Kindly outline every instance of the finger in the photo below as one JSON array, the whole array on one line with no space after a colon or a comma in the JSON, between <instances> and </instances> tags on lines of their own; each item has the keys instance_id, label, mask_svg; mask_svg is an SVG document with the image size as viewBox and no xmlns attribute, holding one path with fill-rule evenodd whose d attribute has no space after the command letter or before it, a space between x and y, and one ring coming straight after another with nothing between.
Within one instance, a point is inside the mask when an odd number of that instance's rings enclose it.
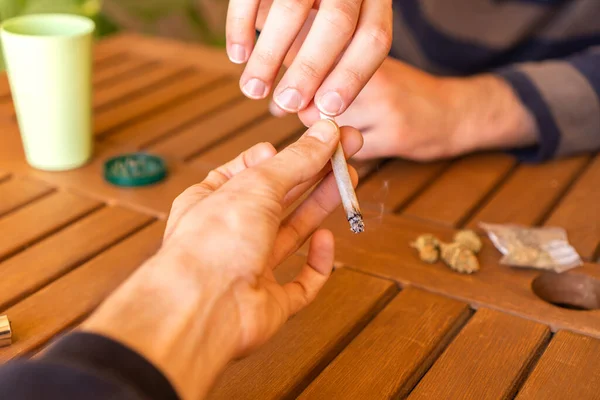
<instances>
[{"instance_id":1,"label":"finger","mask_svg":"<svg viewBox=\"0 0 600 400\"><path fill-rule=\"evenodd\" d=\"M277 265L283 260L300 248L306 240L337 207L341 204L341 200L338 187L334 176L331 172L317 187L300 206L293 211L282 223L279 230L275 241L273 254L272 265ZM353 185L355 188L358 182L358 175L355 169L350 166L349 170Z\"/></svg>"},{"instance_id":2,"label":"finger","mask_svg":"<svg viewBox=\"0 0 600 400\"><path fill-rule=\"evenodd\" d=\"M350 158L358 152L362 146L363 140L361 133L357 130L351 127L343 127L339 129L341 133L340 138L346 159ZM331 165L329 162L320 172L317 176L295 187L288 193L284 199L283 204L284 210L292 204L317 183L323 179L331 170Z\"/></svg>"},{"instance_id":3,"label":"finger","mask_svg":"<svg viewBox=\"0 0 600 400\"><path fill-rule=\"evenodd\" d=\"M392 19L391 0L364 0L357 28L352 41L339 62L316 93L315 102L320 111L327 115L336 116L344 112L368 82L383 62L388 54L391 47Z\"/></svg>"},{"instance_id":4,"label":"finger","mask_svg":"<svg viewBox=\"0 0 600 400\"><path fill-rule=\"evenodd\" d=\"M305 182L317 175L328 162L338 144L340 132L338 126L332 121L323 120L316 123L298 140L285 148L280 153L256 167L248 170L228 183L232 190L243 190L249 193L272 194L275 201L282 202L286 194L293 188L301 183Z\"/></svg>"},{"instance_id":5,"label":"finger","mask_svg":"<svg viewBox=\"0 0 600 400\"><path fill-rule=\"evenodd\" d=\"M191 186L178 196L173 202L165 231L164 238L167 239L170 235L174 227L183 215L193 206L205 197L219 188L225 183L236 175L249 168L253 167L270 158L276 154L276 150L271 143L259 143L245 151L232 160L208 173L207 177L199 184Z\"/></svg>"},{"instance_id":6,"label":"finger","mask_svg":"<svg viewBox=\"0 0 600 400\"><path fill-rule=\"evenodd\" d=\"M341 126L352 126L356 128L361 132L367 128L377 123L387 111L380 103L377 98L368 98L360 94L350 105L345 112L335 118L336 122ZM298 113L299 118L305 126L310 126L321 119L321 112L313 101L306 109L302 110Z\"/></svg>"},{"instance_id":7,"label":"finger","mask_svg":"<svg viewBox=\"0 0 600 400\"><path fill-rule=\"evenodd\" d=\"M398 151L400 144L399 142L400 138L400 132L392 132L375 128L376 129L368 130L364 135L364 144L360 151L353 157L357 160L365 160L369 159L393 157L398 156Z\"/></svg>"},{"instance_id":8,"label":"finger","mask_svg":"<svg viewBox=\"0 0 600 400\"><path fill-rule=\"evenodd\" d=\"M246 96L253 99L261 99L266 97L290 47L296 38L304 23L315 0L275 0L270 9L265 24L240 80L241 89Z\"/></svg>"},{"instance_id":9,"label":"finger","mask_svg":"<svg viewBox=\"0 0 600 400\"><path fill-rule=\"evenodd\" d=\"M269 104L269 110L272 116L273 115L275 117L280 118L285 116L289 114L284 110L278 107L277 104L272 101Z\"/></svg>"},{"instance_id":10,"label":"finger","mask_svg":"<svg viewBox=\"0 0 600 400\"><path fill-rule=\"evenodd\" d=\"M296 112L307 106L314 96L317 90L328 74L352 37L359 17L362 0L324 0L321 4L311 29L298 54L283 77L274 93L274 99L279 107L289 112Z\"/></svg>"},{"instance_id":11,"label":"finger","mask_svg":"<svg viewBox=\"0 0 600 400\"><path fill-rule=\"evenodd\" d=\"M237 64L245 63L252 51L255 40L255 24L260 0L230 0L227 13L226 24L226 43L227 53L230 60Z\"/></svg>"},{"instance_id":12,"label":"finger","mask_svg":"<svg viewBox=\"0 0 600 400\"><path fill-rule=\"evenodd\" d=\"M234 159L215 169L209 172L206 178L199 185L195 185L190 188L192 192L196 189L200 190L207 189L211 191L215 191L229 180L241 172L247 169L257 165L266 160L276 155L277 151L271 143L262 142L255 145L243 152Z\"/></svg>"},{"instance_id":13,"label":"finger","mask_svg":"<svg viewBox=\"0 0 600 400\"><path fill-rule=\"evenodd\" d=\"M310 248L308 253L307 262L293 282L284 285L283 288L289 299L289 308L290 316L297 313L313 301L326 282L330 275L333 267L334 257L334 238L332 233L327 230L320 230L314 234L310 244Z\"/></svg>"}]
</instances>

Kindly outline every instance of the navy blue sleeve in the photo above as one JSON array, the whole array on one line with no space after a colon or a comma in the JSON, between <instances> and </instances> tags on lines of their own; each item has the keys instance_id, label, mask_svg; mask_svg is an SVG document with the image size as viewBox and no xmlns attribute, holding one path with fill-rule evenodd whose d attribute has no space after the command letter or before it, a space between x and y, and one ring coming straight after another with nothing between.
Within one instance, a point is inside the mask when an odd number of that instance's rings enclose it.
<instances>
[{"instance_id":1,"label":"navy blue sleeve","mask_svg":"<svg viewBox=\"0 0 600 400\"><path fill-rule=\"evenodd\" d=\"M515 154L524 161L537 162L559 157L569 156L584 152L592 152L600 149L600 49L592 48L586 52L564 59L525 63L511 66L496 71L499 76L503 78L511 85L525 107L529 109L537 124L539 145L528 149L514 150Z\"/></svg>"},{"instance_id":2,"label":"navy blue sleeve","mask_svg":"<svg viewBox=\"0 0 600 400\"><path fill-rule=\"evenodd\" d=\"M0 391L2 399L21 400L27 399L54 400L85 399L89 400L104 399L118 400L133 399L159 399L163 400L178 399L176 392L164 375L154 366L134 351L108 338L88 333L79 332L69 334L50 347L41 357L35 360L17 360L9 362L0 368Z\"/></svg>"}]
</instances>

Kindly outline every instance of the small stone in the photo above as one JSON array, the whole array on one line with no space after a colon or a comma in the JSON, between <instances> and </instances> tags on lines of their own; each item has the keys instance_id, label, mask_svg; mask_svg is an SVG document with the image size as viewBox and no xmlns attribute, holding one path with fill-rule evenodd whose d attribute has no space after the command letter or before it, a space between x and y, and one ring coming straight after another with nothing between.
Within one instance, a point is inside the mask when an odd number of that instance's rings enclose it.
<instances>
[{"instance_id":1,"label":"small stone","mask_svg":"<svg viewBox=\"0 0 600 400\"><path fill-rule=\"evenodd\" d=\"M471 230L461 230L454 235L454 242L459 243L465 247L469 249L476 254L480 251L483 245L481 239L477 233Z\"/></svg>"},{"instance_id":2,"label":"small stone","mask_svg":"<svg viewBox=\"0 0 600 400\"><path fill-rule=\"evenodd\" d=\"M454 243L449 244L441 243L440 246L442 260L453 270L460 273L470 274L479 270L480 269L478 260L474 252L460 243Z\"/></svg>"}]
</instances>

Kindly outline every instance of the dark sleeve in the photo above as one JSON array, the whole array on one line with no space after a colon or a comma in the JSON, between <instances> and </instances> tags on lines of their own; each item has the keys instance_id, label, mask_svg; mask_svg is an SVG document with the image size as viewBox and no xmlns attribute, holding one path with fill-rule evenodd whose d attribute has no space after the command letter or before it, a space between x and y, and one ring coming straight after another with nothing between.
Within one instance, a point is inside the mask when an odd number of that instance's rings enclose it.
<instances>
[{"instance_id":1,"label":"dark sleeve","mask_svg":"<svg viewBox=\"0 0 600 400\"><path fill-rule=\"evenodd\" d=\"M39 359L28 361L11 361L0 368L0 391L2 399L21 400L27 399L54 400L85 399L89 400L102 399L120 400L129 399L178 399L177 393L161 372L137 353L122 345L103 336L80 332L69 334L53 345Z\"/></svg>"},{"instance_id":2,"label":"dark sleeve","mask_svg":"<svg viewBox=\"0 0 600 400\"><path fill-rule=\"evenodd\" d=\"M600 47L593 47L588 51L565 59L526 63L510 66L495 72L510 84L524 105L530 110L536 121L539 134L539 145L532 148L516 151L515 154L525 161L542 161L558 157L570 156L578 153L596 151L600 148Z\"/></svg>"}]
</instances>

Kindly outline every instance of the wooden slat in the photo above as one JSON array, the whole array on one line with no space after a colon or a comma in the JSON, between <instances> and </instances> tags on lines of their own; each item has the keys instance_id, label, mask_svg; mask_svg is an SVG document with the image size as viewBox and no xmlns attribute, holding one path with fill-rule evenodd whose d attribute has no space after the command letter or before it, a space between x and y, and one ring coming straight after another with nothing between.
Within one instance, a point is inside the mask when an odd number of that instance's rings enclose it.
<instances>
[{"instance_id":1,"label":"wooden slat","mask_svg":"<svg viewBox=\"0 0 600 400\"><path fill-rule=\"evenodd\" d=\"M98 69L93 72L92 82L95 86L111 84L114 79L132 74L137 70L142 69L150 65L152 63L147 59L136 57L127 56L125 57L116 59Z\"/></svg>"},{"instance_id":2,"label":"wooden slat","mask_svg":"<svg viewBox=\"0 0 600 400\"><path fill-rule=\"evenodd\" d=\"M146 147L155 142L159 143L163 140L167 140L172 136L176 136L180 130L194 129L197 120L201 124L205 115L242 97L238 83L233 81L224 81L197 94L192 95L175 106L148 116L125 127L116 130L110 134L110 141L130 144L134 146ZM211 132L203 132L199 134L195 132L199 141L205 133L210 136Z\"/></svg>"},{"instance_id":3,"label":"wooden slat","mask_svg":"<svg viewBox=\"0 0 600 400\"><path fill-rule=\"evenodd\" d=\"M401 160L395 160L388 163L374 173L370 178L363 182L357 191L357 195L362 202L378 203L382 205L381 210L387 213L396 211L401 207L416 193L420 190L438 175L447 164L443 162L429 163L424 164Z\"/></svg>"},{"instance_id":4,"label":"wooden slat","mask_svg":"<svg viewBox=\"0 0 600 400\"><path fill-rule=\"evenodd\" d=\"M422 379L408 398L412 400L417 399L475 399L482 400L511 398L517 392L519 383L548 340L550 333L547 327L524 319L482 308L472 318Z\"/></svg>"},{"instance_id":5,"label":"wooden slat","mask_svg":"<svg viewBox=\"0 0 600 400\"><path fill-rule=\"evenodd\" d=\"M149 147L148 150L167 156L182 160L186 159L199 152L204 148L230 135L264 116L268 114L267 101L261 101L243 100L225 108L207 118L189 126L182 130Z\"/></svg>"},{"instance_id":6,"label":"wooden slat","mask_svg":"<svg viewBox=\"0 0 600 400\"><path fill-rule=\"evenodd\" d=\"M323 223L322 227L329 229L333 232L336 244L336 262L362 271L398 281L405 285L410 285L448 296L478 306L485 306L504 311L550 325L557 329L567 329L600 338L600 310L585 312L581 312L555 306L537 297L532 290L532 281L539 275L541 271L510 268L499 264L500 254L489 240L484 239L484 246L478 257L481 267L480 271L472 275L465 275L454 272L441 262L431 265L421 262L416 251L408 245L419 235L425 233L432 233L444 241L451 241L454 230L433 225L427 222L390 214L378 220L367 221L365 233L357 236L351 232L342 209L337 211ZM600 279L600 271L596 264L586 264L572 272ZM302 247L301 252L306 255L306 247Z\"/></svg>"},{"instance_id":7,"label":"wooden slat","mask_svg":"<svg viewBox=\"0 0 600 400\"><path fill-rule=\"evenodd\" d=\"M37 199L51 192L53 189L42 182L17 177L0 183L0 217L5 214L19 207Z\"/></svg>"},{"instance_id":8,"label":"wooden slat","mask_svg":"<svg viewBox=\"0 0 600 400\"><path fill-rule=\"evenodd\" d=\"M123 238L132 232L151 221L150 217L119 207L106 207L73 224L0 264L0 310L20 299L32 293Z\"/></svg>"},{"instance_id":9,"label":"wooden slat","mask_svg":"<svg viewBox=\"0 0 600 400\"><path fill-rule=\"evenodd\" d=\"M467 226L473 229L477 229L479 222L496 223L505 223L529 225L537 225L548 214L581 169L587 162L589 158L585 155L536 165L521 165L489 200L486 205L471 218Z\"/></svg>"},{"instance_id":10,"label":"wooden slat","mask_svg":"<svg viewBox=\"0 0 600 400\"><path fill-rule=\"evenodd\" d=\"M99 207L100 203L94 200L77 196L66 192L56 192L14 212L0 219L0 259L5 257L19 250L40 238L68 224L72 221Z\"/></svg>"},{"instance_id":11,"label":"wooden slat","mask_svg":"<svg viewBox=\"0 0 600 400\"><path fill-rule=\"evenodd\" d=\"M218 79L218 75L203 73L188 73L171 82L141 96L136 97L115 107L108 108L103 110L96 115L94 130L97 134L101 134L122 124L129 120L132 120L144 114L168 105L181 97L191 93L205 86L214 80Z\"/></svg>"},{"instance_id":12,"label":"wooden slat","mask_svg":"<svg viewBox=\"0 0 600 400\"><path fill-rule=\"evenodd\" d=\"M110 103L137 92L156 83L175 76L185 71L184 67L169 65L153 65L141 73L132 76L118 83L105 88L105 90L95 92L93 106L97 108L108 105Z\"/></svg>"},{"instance_id":13,"label":"wooden slat","mask_svg":"<svg viewBox=\"0 0 600 400\"><path fill-rule=\"evenodd\" d=\"M585 171L559 205L553 212L545 223L548 226L556 226L565 228L568 233L569 239L572 244L577 250L581 256L591 260L597 250L600 243L600 215L598 212L600 201L600 187L597 182L600 182L600 157L596 156L592 163Z\"/></svg>"},{"instance_id":14,"label":"wooden slat","mask_svg":"<svg viewBox=\"0 0 600 400\"><path fill-rule=\"evenodd\" d=\"M469 214L500 181L510 170L514 163L513 158L500 154L486 155L482 154L467 157L457 161L447 168L443 174L429 187L420 195L415 198L405 210L403 214L449 226L456 226Z\"/></svg>"},{"instance_id":15,"label":"wooden slat","mask_svg":"<svg viewBox=\"0 0 600 400\"><path fill-rule=\"evenodd\" d=\"M469 307L456 301L415 289L409 288L399 294L349 345L323 372L307 389L299 398L304 399L380 399L403 398L407 395L469 316Z\"/></svg>"},{"instance_id":16,"label":"wooden slat","mask_svg":"<svg viewBox=\"0 0 600 400\"><path fill-rule=\"evenodd\" d=\"M290 115L282 118L271 117L239 133L233 137L201 154L191 160L190 164L204 168L210 165L210 168L218 166L236 157L245 150L259 142L269 142L276 146L287 138L297 133L303 129L303 126L296 115Z\"/></svg>"},{"instance_id":17,"label":"wooden slat","mask_svg":"<svg viewBox=\"0 0 600 400\"><path fill-rule=\"evenodd\" d=\"M397 290L391 282L343 269L335 272L312 304L285 324L275 337L250 357L231 364L226 370L209 398L214 399L273 399L290 398L297 395L304 387L345 345L366 323Z\"/></svg>"},{"instance_id":18,"label":"wooden slat","mask_svg":"<svg viewBox=\"0 0 600 400\"><path fill-rule=\"evenodd\" d=\"M34 351L63 330L76 323L87 315L135 270L158 249L164 230L164 223L155 223L115 246L58 280L6 310L6 314L10 317L14 334L12 346L0 349L0 362Z\"/></svg>"},{"instance_id":19,"label":"wooden slat","mask_svg":"<svg viewBox=\"0 0 600 400\"><path fill-rule=\"evenodd\" d=\"M139 55L150 58L168 61L178 60L182 59L191 64L208 71L224 73L234 77L239 77L244 67L230 62L225 52L220 47L200 46L196 44L170 38L157 37L157 36L150 37L130 32L118 35L120 36L114 40L119 40L120 45Z\"/></svg>"},{"instance_id":20,"label":"wooden slat","mask_svg":"<svg viewBox=\"0 0 600 400\"><path fill-rule=\"evenodd\" d=\"M598 360L600 353L600 340L565 331L558 331L554 337L516 398L520 400L537 399L570 400L574 399L581 400L594 400L600 397L600 371L598 367Z\"/></svg>"}]
</instances>

